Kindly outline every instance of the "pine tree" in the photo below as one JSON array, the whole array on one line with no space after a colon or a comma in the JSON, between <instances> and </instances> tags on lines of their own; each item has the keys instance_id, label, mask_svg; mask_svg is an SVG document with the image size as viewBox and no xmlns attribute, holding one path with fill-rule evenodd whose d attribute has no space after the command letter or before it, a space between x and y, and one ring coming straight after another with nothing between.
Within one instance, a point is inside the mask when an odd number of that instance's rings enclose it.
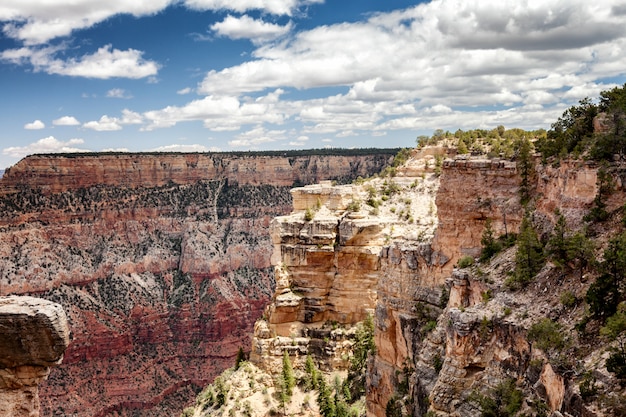
<instances>
[{"instance_id":1,"label":"pine tree","mask_svg":"<svg viewBox=\"0 0 626 417\"><path fill-rule=\"evenodd\" d=\"M322 377L319 384L319 391L317 400L320 412L321 415L325 417L336 417L336 411L334 399L332 395L330 387L327 386Z\"/></svg>"},{"instance_id":2,"label":"pine tree","mask_svg":"<svg viewBox=\"0 0 626 417\"><path fill-rule=\"evenodd\" d=\"M489 259L500 251L502 247L500 243L495 239L491 219L487 217L481 239L482 251L481 249L480 261L483 262Z\"/></svg>"},{"instance_id":3,"label":"pine tree","mask_svg":"<svg viewBox=\"0 0 626 417\"><path fill-rule=\"evenodd\" d=\"M577 261L578 265L579 275L582 280L583 276L583 273L588 266L594 262L594 243L587 237L585 229L576 233L567 239L566 246L567 244L567 255L568 259Z\"/></svg>"},{"instance_id":4,"label":"pine tree","mask_svg":"<svg viewBox=\"0 0 626 417\"><path fill-rule=\"evenodd\" d=\"M566 234L567 230L565 217L557 209L556 213L558 217L554 228L547 244L547 251L553 261L560 266L564 266L569 261L568 250L568 240Z\"/></svg>"},{"instance_id":5,"label":"pine tree","mask_svg":"<svg viewBox=\"0 0 626 417\"><path fill-rule=\"evenodd\" d=\"M288 354L285 349L283 356L282 379L284 384L285 392L289 398L293 393L293 389L295 386L295 379L292 365Z\"/></svg>"},{"instance_id":6,"label":"pine tree","mask_svg":"<svg viewBox=\"0 0 626 417\"><path fill-rule=\"evenodd\" d=\"M516 266L515 273L513 281L506 281L511 287L524 286L529 283L536 274L540 270L544 263L543 248L534 229L528 212L523 216L520 232L517 239Z\"/></svg>"},{"instance_id":7,"label":"pine tree","mask_svg":"<svg viewBox=\"0 0 626 417\"><path fill-rule=\"evenodd\" d=\"M239 347L239 349L236 358L235 365L234 367L235 371L238 370L242 362L244 362L246 359L245 354L242 347Z\"/></svg>"},{"instance_id":8,"label":"pine tree","mask_svg":"<svg viewBox=\"0 0 626 417\"><path fill-rule=\"evenodd\" d=\"M520 195L520 201L523 206L527 205L530 200L531 184L533 166L532 153L531 154L532 146L528 138L522 138L519 143L517 167L520 173L521 179L519 191Z\"/></svg>"}]
</instances>

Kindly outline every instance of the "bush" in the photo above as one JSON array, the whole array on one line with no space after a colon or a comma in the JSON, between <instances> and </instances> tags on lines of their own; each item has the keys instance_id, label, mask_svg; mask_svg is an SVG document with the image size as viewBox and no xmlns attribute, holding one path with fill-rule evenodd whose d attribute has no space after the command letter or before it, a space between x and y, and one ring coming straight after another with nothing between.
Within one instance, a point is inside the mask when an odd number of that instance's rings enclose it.
<instances>
[{"instance_id":1,"label":"bush","mask_svg":"<svg viewBox=\"0 0 626 417\"><path fill-rule=\"evenodd\" d=\"M577 299L574 293L568 290L568 291L563 292L560 296L560 301L565 307L570 308L574 307L577 303Z\"/></svg>"},{"instance_id":2,"label":"bush","mask_svg":"<svg viewBox=\"0 0 626 417\"><path fill-rule=\"evenodd\" d=\"M477 404L481 411L481 417L511 417L516 415L521 408L523 400L522 391L516 388L514 380L510 379L500 383L486 395L475 393L469 396L469 400Z\"/></svg>"},{"instance_id":3,"label":"bush","mask_svg":"<svg viewBox=\"0 0 626 417\"><path fill-rule=\"evenodd\" d=\"M474 264L474 258L468 255L460 258L457 264L459 268L466 268Z\"/></svg>"},{"instance_id":4,"label":"bush","mask_svg":"<svg viewBox=\"0 0 626 417\"><path fill-rule=\"evenodd\" d=\"M535 343L537 347L545 351L548 351L552 349L556 350L560 350L565 347L566 341L563 335L564 333L562 327L559 323L554 322L548 318L545 318L532 325L528 332L528 340Z\"/></svg>"}]
</instances>

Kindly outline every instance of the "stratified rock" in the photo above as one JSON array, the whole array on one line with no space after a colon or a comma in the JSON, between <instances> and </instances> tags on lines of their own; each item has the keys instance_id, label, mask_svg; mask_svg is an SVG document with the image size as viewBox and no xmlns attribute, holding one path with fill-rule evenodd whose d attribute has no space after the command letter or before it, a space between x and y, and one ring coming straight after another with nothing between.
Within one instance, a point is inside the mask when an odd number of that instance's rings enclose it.
<instances>
[{"instance_id":1,"label":"stratified rock","mask_svg":"<svg viewBox=\"0 0 626 417\"><path fill-rule=\"evenodd\" d=\"M0 298L0 417L38 417L40 408L38 392L38 385L49 376L50 367L59 365L70 340L69 335L70 331L65 313L61 305L41 299L30 297L9 296Z\"/></svg>"},{"instance_id":2,"label":"stratified rock","mask_svg":"<svg viewBox=\"0 0 626 417\"><path fill-rule=\"evenodd\" d=\"M254 153L158 154L86 154L29 156L9 169L0 182L0 294L34 294L64 305L73 327L73 338L62 363L41 386L41 405L44 415L86 417L111 415L152 417L176 415L195 395L196 390L211 382L222 370L232 365L239 347L249 347L254 321L261 315L274 290L274 274L269 262L273 246L268 233L271 219L291 211L291 187L331 179L343 183L359 176L368 177L386 167L392 159L393 151L375 151L366 155L349 154L321 155L283 152L266 155Z\"/></svg>"}]
</instances>

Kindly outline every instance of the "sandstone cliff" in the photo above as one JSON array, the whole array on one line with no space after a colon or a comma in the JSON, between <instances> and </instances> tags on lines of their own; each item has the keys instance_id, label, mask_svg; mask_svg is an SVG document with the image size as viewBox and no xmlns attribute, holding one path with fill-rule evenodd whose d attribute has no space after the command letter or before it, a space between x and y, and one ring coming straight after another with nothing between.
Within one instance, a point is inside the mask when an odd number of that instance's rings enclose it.
<instances>
[{"instance_id":1,"label":"sandstone cliff","mask_svg":"<svg viewBox=\"0 0 626 417\"><path fill-rule=\"evenodd\" d=\"M33 294L57 302L66 308L73 336L63 364L53 371L41 388L42 411L45 416L163 416L175 414L198 390L231 364L239 346L249 346L254 321L260 316L274 289L274 275L269 263L272 246L267 229L273 217L287 213L291 206L291 186L328 179L344 180L377 173L391 162L392 152L374 151L368 154L298 155L156 154L52 155L28 157L8 170L0 182L0 293L5 294Z\"/></svg>"},{"instance_id":2,"label":"sandstone cliff","mask_svg":"<svg viewBox=\"0 0 626 417\"><path fill-rule=\"evenodd\" d=\"M0 297L0 368L0 417L38 417L40 409L38 385L48 377L51 367L59 366L69 342L70 331L65 313L60 305L44 300L31 297Z\"/></svg>"},{"instance_id":3,"label":"sandstone cliff","mask_svg":"<svg viewBox=\"0 0 626 417\"><path fill-rule=\"evenodd\" d=\"M398 415L429 416L477 416L490 396L519 391L521 412L531 415L602 416L613 393L598 403L583 398L581 385L590 374L599 386L624 398L618 381L603 368L606 347L578 336L573 327L586 315L581 301L565 302L562 293L581 300L590 282L587 277L549 262L531 284L520 290L508 290L507 281L515 267L515 248L506 249L490 262L464 269L454 268L461 256L478 256L487 219L491 221L496 235L517 233L524 213L519 201L520 174L514 162L473 158L459 158L444 160L440 177L425 170L424 154L417 153L392 181L398 186L395 197L368 206L385 187L378 180L360 185L335 187L325 184L294 189L294 212L273 220L272 234L277 283L272 302L255 328L251 361L269 374L277 375L283 352L287 351L296 365L302 367L305 354L313 355L324 370L344 370L352 348L351 327L369 313L374 313L376 353L370 360L367 373L367 411L370 416ZM536 164L532 174L533 220L545 240L557 221L556 209L565 216L570 231L579 229L598 192L598 167L592 163L564 161L558 166ZM543 347L529 337L529 330L548 316L567 336L560 353ZM608 210L617 214L623 205L622 171L613 171L614 193L606 198ZM598 244L604 244L603 227L614 227L609 224L596 229ZM410 206L398 216L400 206L408 201ZM212 415L215 409L193 415Z\"/></svg>"}]
</instances>

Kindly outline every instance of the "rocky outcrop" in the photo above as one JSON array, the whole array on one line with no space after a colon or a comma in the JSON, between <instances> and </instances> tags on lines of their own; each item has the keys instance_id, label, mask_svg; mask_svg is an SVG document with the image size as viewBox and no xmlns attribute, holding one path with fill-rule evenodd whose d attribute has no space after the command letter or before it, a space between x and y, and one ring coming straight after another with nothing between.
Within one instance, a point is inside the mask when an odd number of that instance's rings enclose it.
<instances>
[{"instance_id":1,"label":"rocky outcrop","mask_svg":"<svg viewBox=\"0 0 626 417\"><path fill-rule=\"evenodd\" d=\"M269 261L273 246L268 232L271 219L291 211L290 187L301 182L366 177L378 172L391 161L390 152L356 155L300 155L154 154L54 155L28 157L7 171L0 184L0 291L4 294L34 294L65 306L74 335L63 362L41 386L41 407L45 416L168 416L178 413L194 394L232 363L239 347L249 347L254 323L270 299L274 289L274 273Z\"/></svg>"},{"instance_id":2,"label":"rocky outcrop","mask_svg":"<svg viewBox=\"0 0 626 417\"><path fill-rule=\"evenodd\" d=\"M297 364L309 353L324 370L346 369L351 353L353 326L371 314L375 318L377 354L374 367L376 375L367 382L367 403L370 412L383 416L387 399L392 395L397 379L397 369L402 367L417 343L413 330L416 323L424 319L424 311L416 311L416 300L423 300L439 309L444 288L433 279L438 260L433 254L429 244L437 227L436 197L440 179L434 171L436 155L441 155L441 151L417 153L393 177L372 179L358 185L336 186L327 183L293 189L294 211L289 215L276 218L271 227L274 249L272 261L276 269L276 291L263 319L256 324L250 361L271 373L279 369L283 351L288 351Z\"/></svg>"},{"instance_id":3,"label":"rocky outcrop","mask_svg":"<svg viewBox=\"0 0 626 417\"><path fill-rule=\"evenodd\" d=\"M441 260L441 267L437 274L440 284L449 276L456 261L464 255L477 256L480 252L480 241L487 219L491 220L495 236L518 231L523 213L519 201L519 188L520 178L515 162L500 160L457 158L444 161L441 185L436 200L439 221L439 225L432 243L433 250Z\"/></svg>"},{"instance_id":4,"label":"rocky outcrop","mask_svg":"<svg viewBox=\"0 0 626 417\"><path fill-rule=\"evenodd\" d=\"M47 378L51 367L59 366L70 340L70 332L65 312L60 305L44 300L31 297L0 297L0 366L0 416L11 417L39 417L40 406L39 401L39 384Z\"/></svg>"}]
</instances>

